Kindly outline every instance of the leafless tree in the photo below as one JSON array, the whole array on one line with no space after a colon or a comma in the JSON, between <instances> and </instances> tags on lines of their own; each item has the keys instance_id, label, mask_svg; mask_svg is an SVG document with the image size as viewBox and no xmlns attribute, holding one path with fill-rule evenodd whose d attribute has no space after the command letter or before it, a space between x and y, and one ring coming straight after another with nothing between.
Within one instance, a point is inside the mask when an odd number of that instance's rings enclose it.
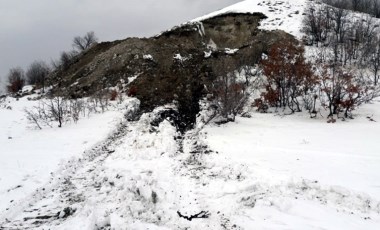
<instances>
[{"instance_id":1,"label":"leafless tree","mask_svg":"<svg viewBox=\"0 0 380 230\"><path fill-rule=\"evenodd\" d=\"M379 79L380 76L378 75L380 71L380 46L379 41L380 43L380 39L379 37L378 41L374 47L372 47L372 51L371 56L369 62L369 66L374 75L374 83L375 87L378 83Z\"/></svg>"},{"instance_id":2,"label":"leafless tree","mask_svg":"<svg viewBox=\"0 0 380 230\"><path fill-rule=\"evenodd\" d=\"M99 112L104 112L106 108L106 104L105 99L97 99L91 100L75 99L71 100L61 97L53 97L39 100L39 104L31 109L25 109L26 118L33 124L40 129L47 126L52 127L58 122L58 127L62 127L65 122L72 121L76 124L81 117L85 117L90 115L90 113L98 113L98 109L100 109Z\"/></svg>"},{"instance_id":3,"label":"leafless tree","mask_svg":"<svg viewBox=\"0 0 380 230\"><path fill-rule=\"evenodd\" d=\"M341 8L331 8L332 16L332 28L334 36L333 37L333 42L334 62L341 61L343 61L343 49L344 49L343 45L345 41L347 32L348 32L348 12L345 10Z\"/></svg>"},{"instance_id":4,"label":"leafless tree","mask_svg":"<svg viewBox=\"0 0 380 230\"><path fill-rule=\"evenodd\" d=\"M110 104L109 101L110 97L109 90L105 89L99 89L88 99L87 103L87 107L88 111L89 114L93 112L94 113L102 112L103 113L107 110ZM100 110L100 111L97 110L101 109Z\"/></svg>"},{"instance_id":5,"label":"leafless tree","mask_svg":"<svg viewBox=\"0 0 380 230\"><path fill-rule=\"evenodd\" d=\"M373 15L377 18L380 18L380 0L373 0L372 3L373 13L372 11Z\"/></svg>"},{"instance_id":6,"label":"leafless tree","mask_svg":"<svg viewBox=\"0 0 380 230\"><path fill-rule=\"evenodd\" d=\"M346 94L344 90L346 85L350 83L352 79L352 75L343 72L342 68L334 64L328 65L323 66L323 72L321 78L321 92L324 94L319 98L322 98L322 103L325 107L329 109L329 113L328 117L333 117L334 114L337 114L341 111L340 106L341 103Z\"/></svg>"},{"instance_id":7,"label":"leafless tree","mask_svg":"<svg viewBox=\"0 0 380 230\"><path fill-rule=\"evenodd\" d=\"M26 116L28 120L36 125L40 129L42 129L42 126L45 125L52 127L52 122L58 122L58 127L61 128L63 124L67 119L69 114L68 101L61 97L54 97L44 100L40 100L38 106L36 106L30 110L25 110Z\"/></svg>"},{"instance_id":8,"label":"leafless tree","mask_svg":"<svg viewBox=\"0 0 380 230\"><path fill-rule=\"evenodd\" d=\"M371 52L372 43L373 44L377 42L373 39L376 39L376 34L380 33L379 32L378 27L379 29L379 23L376 22L373 17L372 17L368 15L363 19L364 24L364 28L362 36L362 57L364 57L364 60Z\"/></svg>"},{"instance_id":9,"label":"leafless tree","mask_svg":"<svg viewBox=\"0 0 380 230\"><path fill-rule=\"evenodd\" d=\"M213 70L216 77L212 87L211 92L213 96L213 101L212 106L216 107L219 114L224 120L229 121L234 121L235 117L244 105L248 96L246 89L246 79L239 79L237 75L238 71L235 71L237 68L236 64L232 57L226 56L215 65Z\"/></svg>"},{"instance_id":10,"label":"leafless tree","mask_svg":"<svg viewBox=\"0 0 380 230\"><path fill-rule=\"evenodd\" d=\"M40 129L42 129L42 126L41 121L44 121L43 117L45 117L40 113L45 110L42 110L38 109L38 107L34 107L33 109L25 109L24 111L26 115L27 120L31 123L38 127ZM51 125L48 123L47 123L47 124Z\"/></svg>"},{"instance_id":11,"label":"leafless tree","mask_svg":"<svg viewBox=\"0 0 380 230\"><path fill-rule=\"evenodd\" d=\"M7 88L8 92L13 93L15 93L22 89L25 84L25 74L22 68L18 67L17 67L9 70L9 72L7 76L8 82Z\"/></svg>"},{"instance_id":12,"label":"leafless tree","mask_svg":"<svg viewBox=\"0 0 380 230\"><path fill-rule=\"evenodd\" d=\"M85 102L81 99L73 99L75 100L71 100L69 104L69 111L70 109L71 118L73 119L74 123L77 123L81 115L86 116L86 109Z\"/></svg>"},{"instance_id":13,"label":"leafless tree","mask_svg":"<svg viewBox=\"0 0 380 230\"><path fill-rule=\"evenodd\" d=\"M343 113L345 118L352 118L351 113L353 110L364 103L367 103L379 96L379 87L375 87L362 76L360 72L354 71L348 71L338 65L331 64L322 66L322 73L320 77L321 81L320 90L321 94L320 96L323 107L324 105L329 111L329 118L336 114L339 118L339 113Z\"/></svg>"},{"instance_id":14,"label":"leafless tree","mask_svg":"<svg viewBox=\"0 0 380 230\"><path fill-rule=\"evenodd\" d=\"M352 10L357 11L359 10L359 5L360 7L361 0L351 0L352 8Z\"/></svg>"},{"instance_id":15,"label":"leafless tree","mask_svg":"<svg viewBox=\"0 0 380 230\"><path fill-rule=\"evenodd\" d=\"M313 8L309 7L303 20L303 31L311 35L313 39L312 43L317 45L318 46L320 42L325 41L326 39L327 34L327 30L329 26L330 17L328 8L327 7L319 8Z\"/></svg>"},{"instance_id":16,"label":"leafless tree","mask_svg":"<svg viewBox=\"0 0 380 230\"><path fill-rule=\"evenodd\" d=\"M61 53L60 60L59 62L61 70L66 70L71 66L69 65L73 64L76 59L78 54L77 52L73 50L68 52L64 51Z\"/></svg>"},{"instance_id":17,"label":"leafless tree","mask_svg":"<svg viewBox=\"0 0 380 230\"><path fill-rule=\"evenodd\" d=\"M98 39L93 31L89 31L91 32L87 32L83 37L79 36L74 37L73 42L73 47L79 51L81 51L80 52L88 49L92 44L96 43Z\"/></svg>"},{"instance_id":18,"label":"leafless tree","mask_svg":"<svg viewBox=\"0 0 380 230\"><path fill-rule=\"evenodd\" d=\"M58 123L58 127L61 128L63 123L65 119L65 115L67 114L67 110L66 106L67 106L66 100L60 97L56 97L51 99L46 104L51 115Z\"/></svg>"},{"instance_id":19,"label":"leafless tree","mask_svg":"<svg viewBox=\"0 0 380 230\"><path fill-rule=\"evenodd\" d=\"M369 13L371 14L373 10L372 5L372 0L361 0L361 6L360 11L361 11L365 13Z\"/></svg>"},{"instance_id":20,"label":"leafless tree","mask_svg":"<svg viewBox=\"0 0 380 230\"><path fill-rule=\"evenodd\" d=\"M33 84L38 85L42 87L42 91L44 92L45 84L45 80L48 75L50 71L50 69L48 65L45 62L41 61L36 61L32 63L27 70L26 75L27 80L29 84Z\"/></svg>"}]
</instances>

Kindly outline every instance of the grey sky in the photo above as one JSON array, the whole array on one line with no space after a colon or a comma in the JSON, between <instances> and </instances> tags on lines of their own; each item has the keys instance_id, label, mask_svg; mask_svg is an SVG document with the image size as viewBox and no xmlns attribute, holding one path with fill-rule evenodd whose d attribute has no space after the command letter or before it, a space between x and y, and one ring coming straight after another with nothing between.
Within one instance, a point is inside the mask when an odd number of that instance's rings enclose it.
<instances>
[{"instance_id":1,"label":"grey sky","mask_svg":"<svg viewBox=\"0 0 380 230\"><path fill-rule=\"evenodd\" d=\"M114 40L134 36L140 37L144 36L149 37L173 26L240 1L242 0L0 0L0 79L5 82L4 78L11 67L19 66L25 69L33 60L43 60L50 63L51 59L57 58L62 50L71 50L72 37L82 35L89 31L93 30L101 41Z\"/></svg>"}]
</instances>

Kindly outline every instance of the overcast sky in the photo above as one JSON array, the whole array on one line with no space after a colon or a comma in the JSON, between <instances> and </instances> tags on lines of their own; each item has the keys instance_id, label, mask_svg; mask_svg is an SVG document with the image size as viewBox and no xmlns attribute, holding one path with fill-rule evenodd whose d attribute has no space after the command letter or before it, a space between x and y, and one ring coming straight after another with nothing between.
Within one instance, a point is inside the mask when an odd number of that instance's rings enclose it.
<instances>
[{"instance_id":1,"label":"overcast sky","mask_svg":"<svg viewBox=\"0 0 380 230\"><path fill-rule=\"evenodd\" d=\"M240 1L242 0L0 0L0 77L3 83L10 68L19 66L25 69L33 60L43 60L49 63L53 59L57 58L62 50L71 50L72 37L84 34L88 31L94 31L101 41L115 40L133 36L142 37L148 37L181 23Z\"/></svg>"}]
</instances>

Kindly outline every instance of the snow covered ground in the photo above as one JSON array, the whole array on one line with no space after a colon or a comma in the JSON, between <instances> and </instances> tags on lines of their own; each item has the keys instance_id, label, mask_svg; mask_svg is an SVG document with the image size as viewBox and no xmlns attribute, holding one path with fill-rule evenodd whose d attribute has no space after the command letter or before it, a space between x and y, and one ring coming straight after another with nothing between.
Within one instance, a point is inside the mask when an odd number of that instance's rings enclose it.
<instances>
[{"instance_id":1,"label":"snow covered ground","mask_svg":"<svg viewBox=\"0 0 380 230\"><path fill-rule=\"evenodd\" d=\"M236 224L248 229L252 228L257 229L380 229L380 223L380 169L379 122L370 121L367 117L371 117L376 121L380 120L380 102L365 105L354 120L329 124L323 119L312 120L305 114L281 117L273 114L254 114L252 118L238 118L237 122L218 127L214 126L206 128L207 136L207 142L212 149L217 151L231 162L244 165L247 178L241 186L229 191L230 194L240 194L242 201L247 207L238 215L234 218Z\"/></svg>"},{"instance_id":2,"label":"snow covered ground","mask_svg":"<svg viewBox=\"0 0 380 230\"><path fill-rule=\"evenodd\" d=\"M233 5L222 9L201 17L194 19L193 22L200 21L218 15L232 12L243 13L251 13L260 12L267 16L268 18L262 21L260 27L261 29L270 30L282 30L287 32L293 35L298 38L301 38L303 34L300 32L302 25L303 15L305 8L306 4L308 4L309 0L246 0Z\"/></svg>"},{"instance_id":3,"label":"snow covered ground","mask_svg":"<svg viewBox=\"0 0 380 230\"><path fill-rule=\"evenodd\" d=\"M13 229L185 229L380 229L380 189L379 182L380 147L378 143L380 124L374 121L380 120L380 101L361 107L354 120L328 124L324 118L310 119L306 113L283 117L273 114L253 114L252 118L238 118L236 122L220 126L208 125L200 132L191 131L182 137L167 119L155 125L160 109L143 115L139 121L125 122L102 142L62 164L49 181L24 199L8 204L8 211L0 213L0 226ZM189 217L201 213L208 217L187 221L178 214Z\"/></svg>"},{"instance_id":4,"label":"snow covered ground","mask_svg":"<svg viewBox=\"0 0 380 230\"><path fill-rule=\"evenodd\" d=\"M37 101L30 101L25 97L18 100L11 98L7 98L5 107L11 106L13 109L7 109L1 106L0 111L0 213L4 211L11 203L26 197L36 189L47 183L52 173L57 170L60 163L73 156L81 154L86 150L105 138L116 126L119 122L122 116L122 112L111 111L101 114L94 114L87 118L82 119L76 124L67 124L60 128L56 127L37 130L27 121L24 110L37 105Z\"/></svg>"}]
</instances>

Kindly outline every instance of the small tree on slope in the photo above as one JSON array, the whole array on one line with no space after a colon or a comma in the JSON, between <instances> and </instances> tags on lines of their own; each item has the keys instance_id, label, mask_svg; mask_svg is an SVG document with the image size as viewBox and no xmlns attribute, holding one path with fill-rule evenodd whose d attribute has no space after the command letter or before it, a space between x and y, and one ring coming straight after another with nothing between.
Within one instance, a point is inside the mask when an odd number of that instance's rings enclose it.
<instances>
[{"instance_id":1,"label":"small tree on slope","mask_svg":"<svg viewBox=\"0 0 380 230\"><path fill-rule=\"evenodd\" d=\"M262 94L265 103L266 103L273 107L288 108L293 112L297 111L301 111L301 106L297 98L304 95L311 91L317 82L317 78L313 75L311 65L305 61L305 59L303 55L304 51L303 47L289 40L284 42L280 42L273 45L269 52L268 58L262 61L262 65L264 74L267 78L266 88L266 92Z\"/></svg>"}]
</instances>

